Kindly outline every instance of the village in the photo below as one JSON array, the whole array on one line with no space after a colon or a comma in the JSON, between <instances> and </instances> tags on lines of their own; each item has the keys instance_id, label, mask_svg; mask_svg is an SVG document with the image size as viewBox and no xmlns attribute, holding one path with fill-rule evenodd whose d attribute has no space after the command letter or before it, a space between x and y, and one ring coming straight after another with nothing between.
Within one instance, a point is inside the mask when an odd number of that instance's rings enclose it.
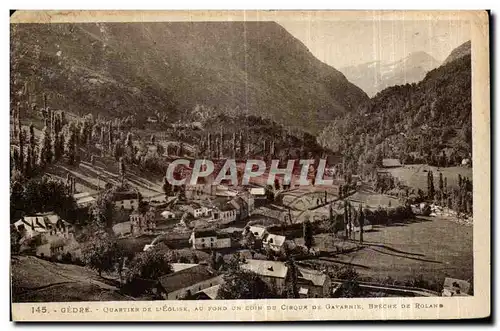
<instances>
[{"instance_id":1,"label":"village","mask_svg":"<svg viewBox=\"0 0 500 331\"><path fill-rule=\"evenodd\" d=\"M139 298L166 300L231 298L222 296L219 290L234 272L249 272L259 278L272 292L272 297L320 298L354 296L403 296L468 295L471 282L447 277L439 290L419 287L419 284L383 283L363 280L349 264L339 268L327 260L366 248L363 241L377 225L388 221L375 218L381 202L396 209L391 215L394 222L420 215L430 217L444 214L444 209L433 204L417 203L405 208L396 198L376 193L358 176L349 176L348 181L335 174L337 167L331 167L325 172L333 177L333 184L327 187L312 185L316 177L308 177L308 184L283 185L283 176L275 176L274 185L264 186L262 178L256 175L248 186L235 186L215 183L213 175L207 176L202 184L186 185L176 190L166 189L164 193L143 197L141 193L126 183L114 190L108 185L112 219L110 225L112 237L126 253L124 258L113 261L113 266L104 268L110 278L114 278L120 290ZM85 243L77 240L86 229L80 226L74 226L54 212L24 216L13 225L19 236L19 254L33 256L57 263L83 264ZM122 277L127 274L128 264L135 254L146 254L156 250L167 251L177 256L168 262L172 268L163 274L156 273L154 279ZM67 182L80 215L91 215L103 193L77 192L74 178L68 176ZM389 170L403 166L397 161L385 160L379 175L384 176ZM360 200L361 195L377 196L376 205L368 199ZM354 280L356 290L351 289Z\"/></svg>"}]
</instances>

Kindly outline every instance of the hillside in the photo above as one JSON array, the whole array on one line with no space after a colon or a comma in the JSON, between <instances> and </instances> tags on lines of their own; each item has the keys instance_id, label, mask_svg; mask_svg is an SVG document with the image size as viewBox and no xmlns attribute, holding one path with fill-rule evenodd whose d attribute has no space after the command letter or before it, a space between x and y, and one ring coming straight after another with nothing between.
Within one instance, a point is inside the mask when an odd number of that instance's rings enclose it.
<instances>
[{"instance_id":1,"label":"hillside","mask_svg":"<svg viewBox=\"0 0 500 331\"><path fill-rule=\"evenodd\" d=\"M83 267L75 265L55 263L46 261L32 256L14 256L11 262L12 288L12 302L59 302L82 301L116 301L131 300L130 298L119 293L116 287L105 283L103 279L98 277L96 273Z\"/></svg>"},{"instance_id":2,"label":"hillside","mask_svg":"<svg viewBox=\"0 0 500 331\"><path fill-rule=\"evenodd\" d=\"M323 130L318 139L325 146L337 150L348 151L343 155L347 166L352 170L368 173L381 163L382 158L398 158L404 163L426 163L439 166L458 165L463 158L470 157L472 152L471 115L471 55L466 55L430 71L421 82L390 87L379 93L355 112L345 116Z\"/></svg>"},{"instance_id":3,"label":"hillside","mask_svg":"<svg viewBox=\"0 0 500 331\"><path fill-rule=\"evenodd\" d=\"M446 64L453 61L465 56L469 55L470 57L471 53L471 41L467 41L458 47L454 49L446 59L443 64Z\"/></svg>"},{"instance_id":4,"label":"hillside","mask_svg":"<svg viewBox=\"0 0 500 331\"><path fill-rule=\"evenodd\" d=\"M421 80L425 77L426 73L435 68L439 65L438 61L428 54L424 52L415 52L410 54L406 57L398 61L390 62L375 61L354 66L345 67L340 69L350 81L365 91L369 96L373 96L387 87L409 83L417 82Z\"/></svg>"},{"instance_id":5,"label":"hillside","mask_svg":"<svg viewBox=\"0 0 500 331\"><path fill-rule=\"evenodd\" d=\"M108 117L123 117L131 115L142 118L159 113L167 116L169 122L180 119L197 105L227 109L268 117L283 125L302 128L315 132L336 116L349 112L368 99L365 93L346 79L342 73L316 59L303 44L275 22L227 22L163 23L127 23L49 24L23 24L11 25L11 59L12 82L11 96L13 102L29 97L40 106L43 92L49 94L49 106L80 114L93 113Z\"/></svg>"}]
</instances>

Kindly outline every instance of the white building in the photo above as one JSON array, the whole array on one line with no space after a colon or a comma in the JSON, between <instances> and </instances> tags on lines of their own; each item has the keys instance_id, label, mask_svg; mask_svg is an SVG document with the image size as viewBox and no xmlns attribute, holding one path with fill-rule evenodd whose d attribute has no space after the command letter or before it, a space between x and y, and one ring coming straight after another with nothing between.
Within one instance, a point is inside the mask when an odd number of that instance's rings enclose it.
<instances>
[{"instance_id":1,"label":"white building","mask_svg":"<svg viewBox=\"0 0 500 331\"><path fill-rule=\"evenodd\" d=\"M53 213L46 213L42 214L37 214L33 216L26 216L14 223L15 228L20 234L22 238L28 239L34 237L38 235L66 235L73 231L73 226L69 223L60 218L57 214Z\"/></svg>"},{"instance_id":2,"label":"white building","mask_svg":"<svg viewBox=\"0 0 500 331\"><path fill-rule=\"evenodd\" d=\"M442 292L442 296L448 297L457 296L467 296L471 295L469 293L471 285L470 282L463 280L446 277L444 283Z\"/></svg>"},{"instance_id":3,"label":"white building","mask_svg":"<svg viewBox=\"0 0 500 331\"><path fill-rule=\"evenodd\" d=\"M255 238L259 240L263 240L264 236L268 234L268 233L265 227L259 226L255 225L257 226L251 226L247 227L243 233L243 236L245 236L247 232L247 231L251 231L255 237Z\"/></svg>"},{"instance_id":4,"label":"white building","mask_svg":"<svg viewBox=\"0 0 500 331\"><path fill-rule=\"evenodd\" d=\"M86 208L91 206L96 200L95 198L91 196L89 192L83 192L75 194L73 196L74 200L75 199L77 207L80 208Z\"/></svg>"},{"instance_id":5,"label":"white building","mask_svg":"<svg viewBox=\"0 0 500 331\"><path fill-rule=\"evenodd\" d=\"M267 233L263 236L262 241L263 247L274 251L280 251L284 244L286 239L284 236Z\"/></svg>"},{"instance_id":6,"label":"white building","mask_svg":"<svg viewBox=\"0 0 500 331\"><path fill-rule=\"evenodd\" d=\"M204 206L194 206L196 207L191 206L187 206L186 208L188 212L189 213L195 218L206 217L210 217L212 214L212 209Z\"/></svg>"},{"instance_id":7,"label":"white building","mask_svg":"<svg viewBox=\"0 0 500 331\"><path fill-rule=\"evenodd\" d=\"M176 214L170 211L166 210L161 213L161 215L162 217L168 220L170 219L174 219L176 218Z\"/></svg>"},{"instance_id":8,"label":"white building","mask_svg":"<svg viewBox=\"0 0 500 331\"><path fill-rule=\"evenodd\" d=\"M116 200L114 203L116 208L120 209L131 210L138 210L139 204L139 199L137 198L133 198L131 199L124 199Z\"/></svg>"},{"instance_id":9,"label":"white building","mask_svg":"<svg viewBox=\"0 0 500 331\"><path fill-rule=\"evenodd\" d=\"M205 231L193 231L189 239L190 244L193 249L215 249L226 248L231 247L231 239L228 235L222 234L218 234L212 230L207 230Z\"/></svg>"},{"instance_id":10,"label":"white building","mask_svg":"<svg viewBox=\"0 0 500 331\"><path fill-rule=\"evenodd\" d=\"M261 187L253 187L255 188L250 188L249 193L256 198L265 198L266 194L265 193L265 188Z\"/></svg>"},{"instance_id":11,"label":"white building","mask_svg":"<svg viewBox=\"0 0 500 331\"><path fill-rule=\"evenodd\" d=\"M14 226L21 236L21 242L35 242L34 254L41 257L52 257L61 258L63 254L70 253L73 258L81 256L80 246L74 237L73 226L69 223L60 218L56 213L46 213L44 214L38 214L34 216L26 216L14 223Z\"/></svg>"}]
</instances>

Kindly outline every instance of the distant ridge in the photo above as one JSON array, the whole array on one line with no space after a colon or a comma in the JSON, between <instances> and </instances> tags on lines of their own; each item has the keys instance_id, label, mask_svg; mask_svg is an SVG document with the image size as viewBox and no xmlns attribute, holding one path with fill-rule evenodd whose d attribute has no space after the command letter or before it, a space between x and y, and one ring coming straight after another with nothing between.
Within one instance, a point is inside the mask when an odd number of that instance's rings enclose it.
<instances>
[{"instance_id":1,"label":"distant ridge","mask_svg":"<svg viewBox=\"0 0 500 331\"><path fill-rule=\"evenodd\" d=\"M374 61L354 66L345 67L340 69L350 81L361 88L371 97L386 88L391 86L400 85L417 82L423 79L427 72L439 66L439 62L426 52L422 51L411 53L406 57L394 62L390 62Z\"/></svg>"},{"instance_id":2,"label":"distant ridge","mask_svg":"<svg viewBox=\"0 0 500 331\"><path fill-rule=\"evenodd\" d=\"M465 56L470 55L471 55L471 41L467 41L453 50L450 54L446 59L443 64L446 64Z\"/></svg>"}]
</instances>

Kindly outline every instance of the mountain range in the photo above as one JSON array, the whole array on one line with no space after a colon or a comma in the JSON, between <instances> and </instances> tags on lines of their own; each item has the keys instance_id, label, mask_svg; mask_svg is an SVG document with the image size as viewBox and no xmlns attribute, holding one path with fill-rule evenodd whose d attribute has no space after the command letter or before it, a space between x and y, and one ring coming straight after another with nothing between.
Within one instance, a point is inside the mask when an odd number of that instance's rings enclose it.
<instances>
[{"instance_id":1,"label":"mountain range","mask_svg":"<svg viewBox=\"0 0 500 331\"><path fill-rule=\"evenodd\" d=\"M337 119L322 130L318 138L322 145L331 149L343 151L345 165L354 171L369 173L373 170L368 167L359 170L358 166L372 166L378 164L384 158L398 158L403 163L425 163L439 166L460 165L463 158L470 158L472 150L471 64L470 45L464 44L452 51L445 63L427 73L422 80L414 84L395 85L382 90L355 111Z\"/></svg>"},{"instance_id":2,"label":"mountain range","mask_svg":"<svg viewBox=\"0 0 500 331\"><path fill-rule=\"evenodd\" d=\"M393 62L374 61L358 65L345 67L340 69L350 81L361 88L371 97L375 96L379 92L388 87L421 81L429 71L439 66L439 62L426 52L413 52L401 60Z\"/></svg>"},{"instance_id":3,"label":"mountain range","mask_svg":"<svg viewBox=\"0 0 500 331\"><path fill-rule=\"evenodd\" d=\"M334 118L354 110L369 98L364 91L346 79L342 73L314 57L305 45L275 22L160 22L156 23L94 23L72 24L11 24L11 98L14 103L27 94L38 104L42 103L42 94L47 93L50 107L80 114L93 113L109 118L133 115L140 119L158 113L167 114L170 121L177 121L198 105L219 108L230 108L243 112L268 118L286 126L300 128L313 133L318 131Z\"/></svg>"}]
</instances>

